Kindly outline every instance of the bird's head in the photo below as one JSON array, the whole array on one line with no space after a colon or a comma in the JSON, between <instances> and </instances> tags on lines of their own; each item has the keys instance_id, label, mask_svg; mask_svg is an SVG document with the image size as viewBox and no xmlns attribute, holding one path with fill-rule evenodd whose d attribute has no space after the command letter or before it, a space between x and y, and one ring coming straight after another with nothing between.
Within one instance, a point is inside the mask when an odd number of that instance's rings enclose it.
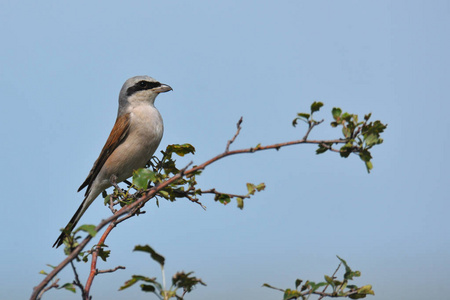
<instances>
[{"instance_id":1,"label":"bird's head","mask_svg":"<svg viewBox=\"0 0 450 300\"><path fill-rule=\"evenodd\" d=\"M130 105L135 106L144 104L148 104L153 105L156 97L158 94L172 90L172 89L169 85L163 84L153 78L146 76L136 76L127 80L124 84L120 92L119 97L119 115L124 112Z\"/></svg>"}]
</instances>

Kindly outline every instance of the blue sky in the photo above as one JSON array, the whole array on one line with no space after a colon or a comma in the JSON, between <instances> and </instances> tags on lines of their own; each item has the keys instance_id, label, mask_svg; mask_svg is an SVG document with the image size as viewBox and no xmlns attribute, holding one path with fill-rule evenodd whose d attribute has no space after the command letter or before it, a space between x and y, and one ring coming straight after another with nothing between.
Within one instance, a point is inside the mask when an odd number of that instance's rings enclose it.
<instances>
[{"instance_id":1,"label":"blue sky","mask_svg":"<svg viewBox=\"0 0 450 300\"><path fill-rule=\"evenodd\" d=\"M186 201L146 206L146 214L116 228L107 243L112 249L110 261L98 265L102 270L124 265L128 269L96 277L92 293L95 299L148 298L135 287L118 293L116 289L134 273L160 277L158 266L141 253L132 253L135 244L149 244L166 257L168 276L179 270L193 271L209 285L196 289L188 299L281 299L281 293L260 287L265 282L284 288L292 287L296 278L319 281L338 266L337 254L363 274L356 284L372 283L377 299L439 299L450 293L447 282L450 254L448 151L450 139L449 103L450 47L450 3L443 1L131 1L65 2L1 1L0 6L0 31L3 42L0 51L0 85L3 135L1 169L4 211L0 225L3 241L0 248L2 270L0 299L22 299L30 296L32 288L44 277L37 272L64 259L62 251L50 247L83 198L76 193L102 148L116 117L118 92L126 79L135 75L149 75L172 86L175 91L159 96L156 103L165 121L165 134L160 147L175 143L192 143L197 149L196 156L180 159L181 166L191 160L198 164L223 151L239 117L244 116L243 128L234 149L301 138L305 128L292 128L291 122L297 112L306 111L314 100L326 103L320 115L327 121L311 134L312 138L334 138L339 132L328 127L332 106L361 115L368 113L389 124L383 145L374 150L374 169L370 176L357 156L345 159L329 153L317 157L311 145L227 158L208 168L198 182L202 187L235 193L246 193L245 182L266 182L267 189L246 202L242 212L234 204L224 207L205 196L206 211ZM96 223L110 214L98 199L82 219L82 223ZM43 299L79 299L80 294L51 290ZM61 282L72 281L70 269L60 273ZM88 265L79 267L83 283Z\"/></svg>"}]
</instances>

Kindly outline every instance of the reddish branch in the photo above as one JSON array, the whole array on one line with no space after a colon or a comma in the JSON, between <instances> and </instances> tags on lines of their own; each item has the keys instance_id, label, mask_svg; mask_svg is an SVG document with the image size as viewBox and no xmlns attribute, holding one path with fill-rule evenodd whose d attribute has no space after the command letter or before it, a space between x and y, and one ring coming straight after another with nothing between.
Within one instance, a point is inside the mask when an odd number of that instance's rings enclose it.
<instances>
[{"instance_id":1,"label":"reddish branch","mask_svg":"<svg viewBox=\"0 0 450 300\"><path fill-rule=\"evenodd\" d=\"M100 239L95 249L92 254L91 268L89 276L86 283L85 294L85 299L88 300L89 298L90 289L94 278L98 273L98 271L96 267L98 255L100 248L104 245L106 238L114 227L115 227L116 223L112 221L107 228Z\"/></svg>"},{"instance_id":2,"label":"reddish branch","mask_svg":"<svg viewBox=\"0 0 450 300\"><path fill-rule=\"evenodd\" d=\"M204 169L209 165L223 158L237 154L251 153L273 149L278 150L283 147L301 144L316 144L329 145L346 143L347 139L321 140L307 140L309 134L313 128L321 122L316 122L310 125L306 134L301 140L292 141L264 146L259 146L244 149L229 151L229 147L234 141L240 132L242 117L237 124L237 131L233 138L227 142L226 151L199 165L188 169L190 164L183 169L177 174L163 182L160 183L148 190L141 198L134 202L123 207L111 216L101 221L96 228L97 233L109 224L108 228L103 234L98 245L102 245L109 234L115 225L131 217L136 210L155 196L157 192L170 185L177 182L180 179L185 176ZM34 288L30 299L37 299L39 294L55 276L82 251L91 240L92 236L88 235L82 241L60 264L51 271L39 285ZM96 274L96 263L100 246L97 247L93 254L90 273L86 287L86 294L88 298L90 288L92 284L93 278ZM127 214L129 215L119 219L119 218Z\"/></svg>"}]
</instances>

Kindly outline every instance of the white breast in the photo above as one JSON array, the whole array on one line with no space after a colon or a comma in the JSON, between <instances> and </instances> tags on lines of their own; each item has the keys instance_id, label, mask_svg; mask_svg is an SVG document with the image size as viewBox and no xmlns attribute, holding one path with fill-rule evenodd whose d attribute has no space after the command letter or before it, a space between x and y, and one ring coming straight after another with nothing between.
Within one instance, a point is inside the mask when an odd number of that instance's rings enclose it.
<instances>
[{"instance_id":1,"label":"white breast","mask_svg":"<svg viewBox=\"0 0 450 300\"><path fill-rule=\"evenodd\" d=\"M113 175L117 176L117 183L129 178L134 170L145 167L146 162L150 159L158 147L163 135L163 121L161 115L155 107L147 104L134 107L130 110L130 127L127 136L123 142L116 148L108 159L108 164L105 164L100 173L97 179L102 180L103 189L109 186L109 178Z\"/></svg>"},{"instance_id":2,"label":"white breast","mask_svg":"<svg viewBox=\"0 0 450 300\"><path fill-rule=\"evenodd\" d=\"M127 140L130 144L131 151L136 156L137 164L143 165L140 168L144 166L147 161L149 160L156 150L162 138L164 129L162 117L157 109L152 105L141 105L132 109L130 113L130 126L129 133Z\"/></svg>"}]
</instances>

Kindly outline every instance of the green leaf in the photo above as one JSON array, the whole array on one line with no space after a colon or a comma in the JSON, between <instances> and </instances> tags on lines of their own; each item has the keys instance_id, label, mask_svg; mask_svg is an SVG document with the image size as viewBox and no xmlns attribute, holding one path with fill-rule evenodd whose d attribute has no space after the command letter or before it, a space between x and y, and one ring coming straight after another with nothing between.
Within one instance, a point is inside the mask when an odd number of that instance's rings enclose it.
<instances>
[{"instance_id":1,"label":"green leaf","mask_svg":"<svg viewBox=\"0 0 450 300\"><path fill-rule=\"evenodd\" d=\"M143 168L145 169L141 169L134 171L133 172L133 177L132 182L133 180L133 185L138 189L146 189L148 185L149 181L155 182L157 177L156 178L156 173L148 169Z\"/></svg>"},{"instance_id":2,"label":"green leaf","mask_svg":"<svg viewBox=\"0 0 450 300\"><path fill-rule=\"evenodd\" d=\"M39 273L39 274L48 275L48 273L43 270L42 269Z\"/></svg>"},{"instance_id":3,"label":"green leaf","mask_svg":"<svg viewBox=\"0 0 450 300\"><path fill-rule=\"evenodd\" d=\"M186 154L194 154L195 152L195 147L190 144L184 143L186 144L178 144L168 145L166 149L166 152L170 153L174 153L181 157L185 155Z\"/></svg>"},{"instance_id":4,"label":"green leaf","mask_svg":"<svg viewBox=\"0 0 450 300\"><path fill-rule=\"evenodd\" d=\"M353 272L349 266L348 265L346 261L338 256L337 256L340 261L344 264L346 270L344 275L344 279L349 280L353 280L353 277L358 277L360 276L360 272L359 271Z\"/></svg>"},{"instance_id":5,"label":"green leaf","mask_svg":"<svg viewBox=\"0 0 450 300\"><path fill-rule=\"evenodd\" d=\"M352 143L348 142L350 143L347 143L343 146L340 148L340 152L339 152L341 157L347 158L352 152L352 147L353 147Z\"/></svg>"},{"instance_id":6,"label":"green leaf","mask_svg":"<svg viewBox=\"0 0 450 300\"><path fill-rule=\"evenodd\" d=\"M248 194L254 195L253 194L255 193L256 187L255 185L251 183L247 183L246 185L247 185Z\"/></svg>"},{"instance_id":7,"label":"green leaf","mask_svg":"<svg viewBox=\"0 0 450 300\"><path fill-rule=\"evenodd\" d=\"M158 286L159 288L160 284L156 282L156 278L151 278L139 275L132 275L132 278L124 283L124 285L119 288L119 290L123 290L135 284L136 282L141 281L142 281L154 284Z\"/></svg>"},{"instance_id":8,"label":"green leaf","mask_svg":"<svg viewBox=\"0 0 450 300\"><path fill-rule=\"evenodd\" d=\"M104 205L108 205L110 203L110 199L111 195L107 195L104 199Z\"/></svg>"},{"instance_id":9,"label":"green leaf","mask_svg":"<svg viewBox=\"0 0 450 300\"><path fill-rule=\"evenodd\" d=\"M76 232L82 231L86 232L94 238L97 233L96 229L95 231L96 226L94 225L86 225L86 224L77 228L75 231Z\"/></svg>"},{"instance_id":10,"label":"green leaf","mask_svg":"<svg viewBox=\"0 0 450 300\"><path fill-rule=\"evenodd\" d=\"M341 119L346 120L344 121L350 122L353 116L353 115L346 112L341 115Z\"/></svg>"},{"instance_id":11,"label":"green leaf","mask_svg":"<svg viewBox=\"0 0 450 300\"><path fill-rule=\"evenodd\" d=\"M242 198L240 197L238 197L236 198L237 202L237 207L241 209L241 211L244 207L244 202Z\"/></svg>"},{"instance_id":12,"label":"green leaf","mask_svg":"<svg viewBox=\"0 0 450 300\"><path fill-rule=\"evenodd\" d=\"M368 114L364 116L364 120L367 121L370 119L371 115L371 113Z\"/></svg>"},{"instance_id":13,"label":"green leaf","mask_svg":"<svg viewBox=\"0 0 450 300\"><path fill-rule=\"evenodd\" d=\"M342 114L342 110L339 108L333 108L332 111L332 115L335 120L339 120L338 119L341 115Z\"/></svg>"},{"instance_id":14,"label":"green leaf","mask_svg":"<svg viewBox=\"0 0 450 300\"><path fill-rule=\"evenodd\" d=\"M296 121L300 120L305 122L308 123L308 120L310 116L310 114L304 113L298 113L297 116L298 117L294 119L292 123L292 124L295 128L298 122Z\"/></svg>"},{"instance_id":15,"label":"green leaf","mask_svg":"<svg viewBox=\"0 0 450 300\"><path fill-rule=\"evenodd\" d=\"M325 281L329 284L333 284L333 279L330 277L326 275L324 275Z\"/></svg>"},{"instance_id":16,"label":"green leaf","mask_svg":"<svg viewBox=\"0 0 450 300\"><path fill-rule=\"evenodd\" d=\"M277 290L282 291L284 292L285 290L272 286L266 283L265 283L261 286L264 287L265 287Z\"/></svg>"},{"instance_id":17,"label":"green leaf","mask_svg":"<svg viewBox=\"0 0 450 300\"><path fill-rule=\"evenodd\" d=\"M255 187L258 192L264 190L266 186L265 187L265 183L261 183L255 186Z\"/></svg>"},{"instance_id":18,"label":"green leaf","mask_svg":"<svg viewBox=\"0 0 450 300\"><path fill-rule=\"evenodd\" d=\"M172 284L178 288L182 288L188 292L191 292L195 285L200 284L204 286L206 286L206 284L200 279L193 276L189 276L194 273L192 272L187 273L183 272L178 272L173 276L172 280Z\"/></svg>"},{"instance_id":19,"label":"green leaf","mask_svg":"<svg viewBox=\"0 0 450 300\"><path fill-rule=\"evenodd\" d=\"M147 292L156 292L156 290L154 286L153 285L141 284L140 287L142 291Z\"/></svg>"},{"instance_id":20,"label":"green leaf","mask_svg":"<svg viewBox=\"0 0 450 300\"><path fill-rule=\"evenodd\" d=\"M345 138L350 138L351 136L351 130L348 128L347 127L343 127L342 130L342 132Z\"/></svg>"},{"instance_id":21,"label":"green leaf","mask_svg":"<svg viewBox=\"0 0 450 300\"><path fill-rule=\"evenodd\" d=\"M361 299L366 297L366 296L364 293L363 295L359 294L354 294L347 296L351 299Z\"/></svg>"},{"instance_id":22,"label":"green leaf","mask_svg":"<svg viewBox=\"0 0 450 300\"><path fill-rule=\"evenodd\" d=\"M216 194L214 198L215 201L219 201L221 203L226 205L226 204L230 203L231 199L229 195L225 194Z\"/></svg>"},{"instance_id":23,"label":"green leaf","mask_svg":"<svg viewBox=\"0 0 450 300\"><path fill-rule=\"evenodd\" d=\"M372 169L373 169L373 165L371 161L367 161L369 162L365 162L366 168L368 172L369 174Z\"/></svg>"},{"instance_id":24,"label":"green leaf","mask_svg":"<svg viewBox=\"0 0 450 300\"><path fill-rule=\"evenodd\" d=\"M308 279L303 286L302 285L301 290L302 292L308 289L309 287L310 289L310 282Z\"/></svg>"},{"instance_id":25,"label":"green leaf","mask_svg":"<svg viewBox=\"0 0 450 300\"><path fill-rule=\"evenodd\" d=\"M76 293L76 291L75 286L71 283L65 283L64 285L59 288L60 289L64 289L70 291L74 293Z\"/></svg>"},{"instance_id":26,"label":"green leaf","mask_svg":"<svg viewBox=\"0 0 450 300\"><path fill-rule=\"evenodd\" d=\"M319 144L318 147L318 149L316 149L316 154L321 154L327 151L328 150L330 150L327 147L322 144Z\"/></svg>"},{"instance_id":27,"label":"green leaf","mask_svg":"<svg viewBox=\"0 0 450 300\"><path fill-rule=\"evenodd\" d=\"M296 289L301 285L302 281L301 279L296 279L295 283Z\"/></svg>"},{"instance_id":28,"label":"green leaf","mask_svg":"<svg viewBox=\"0 0 450 300\"><path fill-rule=\"evenodd\" d=\"M368 295L375 295L374 291L372 290L372 286L370 285L365 285L365 286L358 288L357 289L357 294L355 294L349 295L349 298L354 299L358 299L365 298L367 294Z\"/></svg>"},{"instance_id":29,"label":"green leaf","mask_svg":"<svg viewBox=\"0 0 450 300\"><path fill-rule=\"evenodd\" d=\"M296 299L297 299L302 296L301 295L300 292L296 290L286 289L284 293L283 300Z\"/></svg>"},{"instance_id":30,"label":"green leaf","mask_svg":"<svg viewBox=\"0 0 450 300\"><path fill-rule=\"evenodd\" d=\"M328 284L325 282L320 282L316 284L317 283L312 282L308 283L310 284L312 292L316 291L318 289L323 286L324 286Z\"/></svg>"},{"instance_id":31,"label":"green leaf","mask_svg":"<svg viewBox=\"0 0 450 300\"><path fill-rule=\"evenodd\" d=\"M320 109L323 105L323 103L321 102L313 102L311 105L311 114L313 114L315 112L319 111Z\"/></svg>"},{"instance_id":32,"label":"green leaf","mask_svg":"<svg viewBox=\"0 0 450 300\"><path fill-rule=\"evenodd\" d=\"M310 114L306 113L299 113L296 115L300 118L303 118L307 120L308 118L309 120Z\"/></svg>"},{"instance_id":33,"label":"green leaf","mask_svg":"<svg viewBox=\"0 0 450 300\"><path fill-rule=\"evenodd\" d=\"M159 254L148 245L143 246L139 245L135 246L135 247L133 251L140 251L144 252L149 253L152 259L156 261L162 266L164 266L165 260L165 258L161 255Z\"/></svg>"},{"instance_id":34,"label":"green leaf","mask_svg":"<svg viewBox=\"0 0 450 300\"><path fill-rule=\"evenodd\" d=\"M378 141L378 137L377 135L372 133L373 134L369 134L366 138L365 136L364 143L365 141L366 145L370 147L371 146L377 143Z\"/></svg>"},{"instance_id":35,"label":"green leaf","mask_svg":"<svg viewBox=\"0 0 450 300\"><path fill-rule=\"evenodd\" d=\"M106 262L106 261L109 256L111 251L109 250L104 250L104 248L102 247L100 247L98 253L98 255L102 260Z\"/></svg>"},{"instance_id":36,"label":"green leaf","mask_svg":"<svg viewBox=\"0 0 450 300\"><path fill-rule=\"evenodd\" d=\"M362 150L359 154L359 155L361 159L362 160L366 162L369 162L372 158L370 151L369 151L366 149Z\"/></svg>"},{"instance_id":37,"label":"green leaf","mask_svg":"<svg viewBox=\"0 0 450 300\"><path fill-rule=\"evenodd\" d=\"M370 285L366 285L364 286L359 288L358 290L358 294L366 294L375 295L374 291L372 290L372 286Z\"/></svg>"}]
</instances>

